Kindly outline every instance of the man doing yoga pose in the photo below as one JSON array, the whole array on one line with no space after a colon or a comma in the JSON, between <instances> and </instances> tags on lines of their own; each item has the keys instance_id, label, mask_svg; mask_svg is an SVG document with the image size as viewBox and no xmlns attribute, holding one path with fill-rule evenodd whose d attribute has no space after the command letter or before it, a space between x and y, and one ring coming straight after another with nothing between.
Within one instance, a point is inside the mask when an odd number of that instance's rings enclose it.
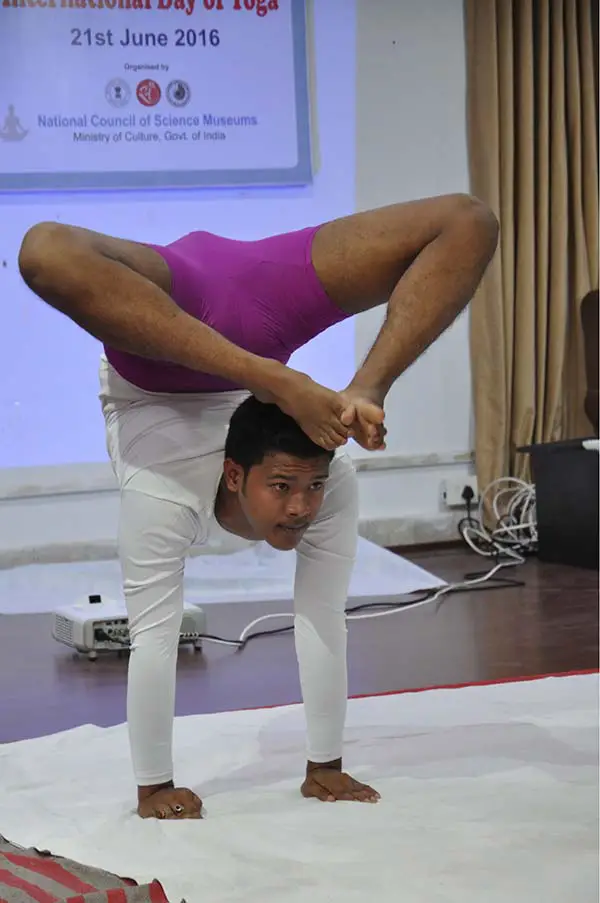
<instances>
[{"instance_id":1,"label":"man doing yoga pose","mask_svg":"<svg viewBox=\"0 0 600 903\"><path fill-rule=\"evenodd\" d=\"M325 800L376 800L379 794L342 771L342 745L347 696L345 603L355 554L358 517L356 476L344 446L350 437L370 451L385 447L384 403L391 386L458 316L472 297L496 249L499 224L487 206L468 195L457 194L419 200L363 212L298 231L251 241L237 241L199 230L163 246L127 240L63 224L39 223L23 239L18 263L25 282L41 298L101 341L100 392L109 452L120 487L119 551L132 647L128 675L127 717L140 816L167 818L200 817L201 801L191 790L173 786L172 742L177 651L183 604L184 561L192 546L217 542L228 551L263 539L278 549L296 549L295 640L307 727L307 765L302 794ZM287 365L292 353L328 327L365 310L386 304L385 320L375 342L347 388L334 392Z\"/></svg>"}]
</instances>

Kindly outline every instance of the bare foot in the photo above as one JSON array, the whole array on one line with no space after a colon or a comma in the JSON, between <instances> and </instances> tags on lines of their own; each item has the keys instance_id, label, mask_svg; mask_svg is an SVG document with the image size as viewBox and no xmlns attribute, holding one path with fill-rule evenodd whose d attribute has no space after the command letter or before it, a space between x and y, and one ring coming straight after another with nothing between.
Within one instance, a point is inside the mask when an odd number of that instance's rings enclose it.
<instances>
[{"instance_id":1,"label":"bare foot","mask_svg":"<svg viewBox=\"0 0 600 903\"><path fill-rule=\"evenodd\" d=\"M157 788L138 788L138 815L143 818L174 819L202 819L202 800L192 791L185 788L175 788L170 785Z\"/></svg>"},{"instance_id":2,"label":"bare foot","mask_svg":"<svg viewBox=\"0 0 600 903\"><path fill-rule=\"evenodd\" d=\"M377 391L350 384L341 394L348 406L342 415L342 423L350 428L352 436L357 443L368 450L384 450L386 430L384 424L383 395Z\"/></svg>"}]
</instances>

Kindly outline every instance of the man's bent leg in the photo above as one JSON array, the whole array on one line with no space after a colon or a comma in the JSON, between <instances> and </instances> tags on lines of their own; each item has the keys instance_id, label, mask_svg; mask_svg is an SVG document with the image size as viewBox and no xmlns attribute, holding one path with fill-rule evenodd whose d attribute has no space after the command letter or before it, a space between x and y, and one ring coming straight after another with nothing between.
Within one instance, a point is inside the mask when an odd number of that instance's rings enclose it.
<instances>
[{"instance_id":1,"label":"man's bent leg","mask_svg":"<svg viewBox=\"0 0 600 903\"><path fill-rule=\"evenodd\" d=\"M177 658L183 607L183 580L185 556L196 536L197 518L189 508L133 489L125 489L121 495L119 534L119 552L128 617L131 647L127 695L127 714L131 753L137 783L141 815L166 818L199 817L201 804L191 791L173 789L172 735L174 714ZM163 785L168 791L158 791Z\"/></svg>"},{"instance_id":2,"label":"man's bent leg","mask_svg":"<svg viewBox=\"0 0 600 903\"><path fill-rule=\"evenodd\" d=\"M388 302L386 320L372 348L349 388L351 397L364 398L381 406L392 384L451 324L472 298L496 249L499 225L492 212L480 202L466 195L449 195L404 203L356 214L327 223L316 234L312 248L312 258L317 275L331 299L345 312L353 314Z\"/></svg>"},{"instance_id":3,"label":"man's bent leg","mask_svg":"<svg viewBox=\"0 0 600 903\"><path fill-rule=\"evenodd\" d=\"M497 222L492 212L478 200L467 195L454 194L410 201L345 216L326 223L316 232L312 247L312 260L319 279L335 304L348 314L355 314L388 302L400 280L415 263L420 255L443 235L447 246L451 229L456 258L448 258L448 248L444 249L445 277L462 272L464 284L471 283L478 277L465 272L473 267L484 270L495 250L498 232ZM466 227L483 236L478 243L486 248L473 248L464 244ZM433 285L420 286L431 293ZM456 231L457 224L462 226L459 235ZM437 287L445 284L436 279ZM430 268L437 262L430 259Z\"/></svg>"}]
</instances>

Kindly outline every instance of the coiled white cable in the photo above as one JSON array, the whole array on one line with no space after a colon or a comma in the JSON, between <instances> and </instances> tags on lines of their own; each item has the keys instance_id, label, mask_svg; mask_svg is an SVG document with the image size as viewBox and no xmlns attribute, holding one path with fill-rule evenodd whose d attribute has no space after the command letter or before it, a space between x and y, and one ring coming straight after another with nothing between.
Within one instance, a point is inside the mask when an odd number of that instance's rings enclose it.
<instances>
[{"instance_id":1,"label":"coiled white cable","mask_svg":"<svg viewBox=\"0 0 600 903\"><path fill-rule=\"evenodd\" d=\"M480 495L477 518L469 514L459 525L459 532L469 547L478 554L486 557L497 558L501 556L512 559L516 563L524 563L524 554L535 551L538 541L535 486L515 477L505 477L492 481ZM485 524L486 502L494 519L489 528Z\"/></svg>"}]
</instances>

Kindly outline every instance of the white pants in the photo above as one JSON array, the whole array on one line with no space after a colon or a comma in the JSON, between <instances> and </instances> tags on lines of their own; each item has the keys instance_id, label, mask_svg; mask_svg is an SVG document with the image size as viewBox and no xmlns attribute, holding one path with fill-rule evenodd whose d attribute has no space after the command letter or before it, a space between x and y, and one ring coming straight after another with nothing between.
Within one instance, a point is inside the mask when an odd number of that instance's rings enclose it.
<instances>
[{"instance_id":1,"label":"white pants","mask_svg":"<svg viewBox=\"0 0 600 903\"><path fill-rule=\"evenodd\" d=\"M163 783L173 779L172 742L178 641L183 609L184 561L192 546L200 543L210 549L215 541L219 552L236 550L248 544L220 529L212 511L222 468L224 447L230 416L248 393L238 392L184 395L147 393L126 381L102 357L100 369L100 397L106 425L107 446L121 492L118 546L131 642L127 698L127 717L134 773L139 786ZM321 511L298 545L294 593L295 642L307 727L307 759L323 763L341 757L347 695L345 606L357 545L358 504L356 474L350 457L344 451L334 457Z\"/></svg>"}]
</instances>

